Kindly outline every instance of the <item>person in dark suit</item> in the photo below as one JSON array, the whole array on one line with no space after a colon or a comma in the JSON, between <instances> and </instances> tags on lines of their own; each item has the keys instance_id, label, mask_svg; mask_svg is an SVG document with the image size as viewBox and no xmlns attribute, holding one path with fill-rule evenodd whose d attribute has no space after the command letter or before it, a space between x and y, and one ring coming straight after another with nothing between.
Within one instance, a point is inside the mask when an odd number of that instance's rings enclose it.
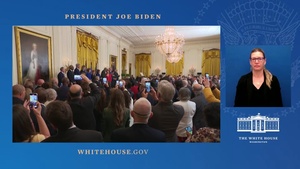
<instances>
[{"instance_id":1,"label":"person in dark suit","mask_svg":"<svg viewBox=\"0 0 300 169\"><path fill-rule=\"evenodd\" d=\"M67 100L69 96L68 97L69 91L69 86L70 82L68 78L66 77L65 76L62 80L62 85L61 87L57 89L57 100L65 101Z\"/></svg>"},{"instance_id":2,"label":"person in dark suit","mask_svg":"<svg viewBox=\"0 0 300 169\"><path fill-rule=\"evenodd\" d=\"M23 85L17 84L13 86L13 105L15 104L19 104L23 105L25 96L25 87Z\"/></svg>"},{"instance_id":3,"label":"person in dark suit","mask_svg":"<svg viewBox=\"0 0 300 169\"><path fill-rule=\"evenodd\" d=\"M131 127L127 128L123 128L114 130L111 137L111 141L114 142L165 142L165 133L161 131L148 126L148 120L152 115L150 102L145 98L141 98L135 102L133 109L131 112L131 116L132 116L134 120L134 124Z\"/></svg>"},{"instance_id":4,"label":"person in dark suit","mask_svg":"<svg viewBox=\"0 0 300 169\"><path fill-rule=\"evenodd\" d=\"M194 91L195 97L192 99L190 100L195 103L196 103L196 111L194 116L193 117L193 127L194 131L198 130L199 128L204 127L206 126L205 122L201 119L203 119L203 110L204 106L208 104L207 100L205 98L204 94L202 92L202 86L199 84L194 84L192 88L193 88L193 93Z\"/></svg>"},{"instance_id":5,"label":"person in dark suit","mask_svg":"<svg viewBox=\"0 0 300 169\"><path fill-rule=\"evenodd\" d=\"M101 95L99 90L98 88L86 75L82 74L81 76L83 82L87 82L88 83L91 90L91 92L89 96L83 97L83 92L81 86L77 84L72 85L70 88L69 93L70 99L68 102L72 110L73 114L73 119L74 123L78 128L82 129L86 129L95 130L96 128L96 122L93 111L95 107L96 103L98 103L100 99Z\"/></svg>"},{"instance_id":6,"label":"person in dark suit","mask_svg":"<svg viewBox=\"0 0 300 169\"><path fill-rule=\"evenodd\" d=\"M52 101L47 107L46 114L50 122L51 122L53 126L58 129L58 133L54 136L49 137L46 139L42 141L44 142L103 142L103 138L101 133L97 131L89 130L82 130L76 127L73 122L73 116L71 107L66 102L60 101Z\"/></svg>"},{"instance_id":7,"label":"person in dark suit","mask_svg":"<svg viewBox=\"0 0 300 169\"><path fill-rule=\"evenodd\" d=\"M66 68L62 67L61 66L60 71L57 76L58 80L58 86L60 87L62 84L62 80L65 76L65 69Z\"/></svg>"},{"instance_id":8,"label":"person in dark suit","mask_svg":"<svg viewBox=\"0 0 300 169\"><path fill-rule=\"evenodd\" d=\"M67 76L70 82L70 83L74 84L75 83L74 76L74 67L75 66L71 65L70 64L69 69L67 73Z\"/></svg>"},{"instance_id":9,"label":"person in dark suit","mask_svg":"<svg viewBox=\"0 0 300 169\"><path fill-rule=\"evenodd\" d=\"M151 93L145 93L145 91L143 91L143 97L147 97L148 94L150 94L159 102L154 106L152 107L153 115L149 120L149 126L162 131L165 133L167 142L177 142L176 130L180 121L182 118L184 114L184 110L182 106L178 105L173 105L172 100L174 96L175 92L175 88L174 87L171 83L166 80L162 80L158 83L158 87L157 96L154 89L152 88L150 92Z\"/></svg>"},{"instance_id":10,"label":"person in dark suit","mask_svg":"<svg viewBox=\"0 0 300 169\"><path fill-rule=\"evenodd\" d=\"M80 64L78 63L77 62L76 67L74 70L74 75L80 75Z\"/></svg>"}]
</instances>

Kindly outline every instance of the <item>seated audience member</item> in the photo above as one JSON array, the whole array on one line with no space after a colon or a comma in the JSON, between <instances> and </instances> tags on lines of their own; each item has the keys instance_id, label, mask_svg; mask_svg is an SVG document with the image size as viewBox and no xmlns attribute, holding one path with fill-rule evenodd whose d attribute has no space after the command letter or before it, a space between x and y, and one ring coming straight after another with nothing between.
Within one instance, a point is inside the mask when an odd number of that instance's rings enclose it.
<instances>
[{"instance_id":1,"label":"seated audience member","mask_svg":"<svg viewBox=\"0 0 300 169\"><path fill-rule=\"evenodd\" d=\"M17 84L13 86L13 105L15 104L19 104L23 105L25 96L26 93L25 88L23 85Z\"/></svg>"},{"instance_id":2,"label":"seated audience member","mask_svg":"<svg viewBox=\"0 0 300 169\"><path fill-rule=\"evenodd\" d=\"M212 103L208 103L204 108L204 117L207 124L207 127L205 127L199 128L196 132L189 136L189 138L185 141L188 142L220 142L220 102L210 102Z\"/></svg>"},{"instance_id":3,"label":"seated audience member","mask_svg":"<svg viewBox=\"0 0 300 169\"><path fill-rule=\"evenodd\" d=\"M51 102L55 100L56 100L57 96L57 93L54 89L50 88L45 90L46 96L46 102L43 104L46 106Z\"/></svg>"},{"instance_id":4,"label":"seated audience member","mask_svg":"<svg viewBox=\"0 0 300 169\"><path fill-rule=\"evenodd\" d=\"M179 101L173 103L176 105L179 105L183 107L184 109L184 114L181 120L180 121L178 126L176 130L176 134L179 142L183 142L187 139L186 130L185 130L188 126L192 128L193 128L193 123L192 119L195 113L196 109L196 104L193 102L189 100L191 95L191 93L189 89L187 88L181 88L178 93L179 97L178 96Z\"/></svg>"},{"instance_id":5,"label":"seated audience member","mask_svg":"<svg viewBox=\"0 0 300 169\"><path fill-rule=\"evenodd\" d=\"M75 84L71 86L69 91L70 99L68 102L72 110L73 114L73 120L75 125L79 128L85 130L85 129L94 130L96 129L96 122L94 114L94 109L96 105L100 99L100 92L98 88L86 75L82 74L81 76L82 78L82 82L84 83L88 83L90 88L91 88L91 92L89 96L83 97L83 91L80 85L76 84Z\"/></svg>"},{"instance_id":6,"label":"seated audience member","mask_svg":"<svg viewBox=\"0 0 300 169\"><path fill-rule=\"evenodd\" d=\"M205 88L203 89L203 93L205 97L208 102L220 102L220 90L217 89L213 84L214 83L209 83L211 82L207 79L204 79L203 83Z\"/></svg>"},{"instance_id":7,"label":"seated audience member","mask_svg":"<svg viewBox=\"0 0 300 169\"><path fill-rule=\"evenodd\" d=\"M148 120L152 115L150 102L146 99L145 98L141 98L135 102L133 109L131 112L131 115L134 119L134 123L131 127L114 130L111 137L111 141L114 142L165 142L165 135L162 131L152 128L148 126Z\"/></svg>"},{"instance_id":8,"label":"seated audience member","mask_svg":"<svg viewBox=\"0 0 300 169\"><path fill-rule=\"evenodd\" d=\"M130 111L129 109L125 107L125 100L124 95L122 91L118 89L112 89L110 97L110 101L108 107L104 109L101 123L101 127L105 143L111 141L111 135L112 131L116 129L121 128L129 127L129 122L130 116L129 118Z\"/></svg>"},{"instance_id":9,"label":"seated audience member","mask_svg":"<svg viewBox=\"0 0 300 169\"><path fill-rule=\"evenodd\" d=\"M184 110L182 106L177 105L173 105L172 100L175 93L175 89L173 85L169 82L165 80L161 80L158 84L158 88L157 95L154 89L151 89L151 90L150 94L154 96L153 97L158 99L158 103L154 106L152 107L153 115L149 120L149 126L162 131L165 133L167 142L175 142L177 141L176 132L178 125L184 114Z\"/></svg>"},{"instance_id":10,"label":"seated audience member","mask_svg":"<svg viewBox=\"0 0 300 169\"><path fill-rule=\"evenodd\" d=\"M69 96L69 86L70 82L68 78L66 77L65 76L62 80L62 85L57 91L57 100L65 101L68 100Z\"/></svg>"},{"instance_id":11,"label":"seated audience member","mask_svg":"<svg viewBox=\"0 0 300 169\"><path fill-rule=\"evenodd\" d=\"M100 132L91 130L82 130L76 127L73 122L73 116L71 107L66 102L60 101L54 101L50 103L49 103L47 107L46 113L47 117L51 123L58 131L56 135L43 140L43 142L102 142L103 140L102 134Z\"/></svg>"},{"instance_id":12,"label":"seated audience member","mask_svg":"<svg viewBox=\"0 0 300 169\"><path fill-rule=\"evenodd\" d=\"M37 103L37 107L32 109L35 115L38 122L38 126L39 128L40 134L36 133L32 123L32 121L29 114L29 101L26 101L26 108L22 105L14 105L13 108L13 142L40 142L46 138L50 136L50 134L46 124L44 120L41 115L41 105L38 101Z\"/></svg>"},{"instance_id":13,"label":"seated audience member","mask_svg":"<svg viewBox=\"0 0 300 169\"><path fill-rule=\"evenodd\" d=\"M197 84L193 85L192 89L195 95L195 96L191 101L196 103L196 111L194 116L193 117L193 131L195 131L199 129L200 128L205 126L204 122L202 120L204 115L203 110L204 106L208 103L205 98L205 97L202 92L202 86L200 84Z\"/></svg>"}]
</instances>

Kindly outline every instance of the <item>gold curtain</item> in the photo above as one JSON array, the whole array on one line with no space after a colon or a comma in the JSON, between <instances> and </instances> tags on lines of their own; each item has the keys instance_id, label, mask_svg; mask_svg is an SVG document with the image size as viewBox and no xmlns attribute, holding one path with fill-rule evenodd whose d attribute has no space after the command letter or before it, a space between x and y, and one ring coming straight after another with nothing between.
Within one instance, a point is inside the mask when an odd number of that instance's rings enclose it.
<instances>
[{"instance_id":1,"label":"gold curtain","mask_svg":"<svg viewBox=\"0 0 300 169\"><path fill-rule=\"evenodd\" d=\"M97 69L98 59L98 39L94 36L88 33L77 30L77 61L80 65L84 65L88 68Z\"/></svg>"},{"instance_id":2,"label":"gold curtain","mask_svg":"<svg viewBox=\"0 0 300 169\"><path fill-rule=\"evenodd\" d=\"M140 72L141 72L145 75L143 76L150 76L151 62L151 54L143 53L139 54L134 55L136 56L135 68L136 70L136 76L140 76Z\"/></svg>"},{"instance_id":3,"label":"gold curtain","mask_svg":"<svg viewBox=\"0 0 300 169\"><path fill-rule=\"evenodd\" d=\"M218 49L213 49L209 50L203 50L202 57L202 73L209 73L211 76L216 75L220 75L220 50Z\"/></svg>"},{"instance_id":4,"label":"gold curtain","mask_svg":"<svg viewBox=\"0 0 300 169\"><path fill-rule=\"evenodd\" d=\"M184 57L183 57L176 63L171 63L166 60L166 74L169 75L177 75L182 74L182 72L184 64Z\"/></svg>"}]
</instances>

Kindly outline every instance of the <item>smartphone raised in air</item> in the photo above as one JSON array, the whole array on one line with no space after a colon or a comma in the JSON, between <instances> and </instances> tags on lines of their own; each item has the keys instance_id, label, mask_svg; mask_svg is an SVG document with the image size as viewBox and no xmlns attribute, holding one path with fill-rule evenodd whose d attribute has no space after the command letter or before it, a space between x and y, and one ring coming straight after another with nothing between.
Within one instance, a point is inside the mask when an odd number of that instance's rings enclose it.
<instances>
[{"instance_id":1,"label":"smartphone raised in air","mask_svg":"<svg viewBox=\"0 0 300 169\"><path fill-rule=\"evenodd\" d=\"M146 92L150 92L151 88L151 83L152 82L149 81L145 82L145 84Z\"/></svg>"},{"instance_id":2,"label":"smartphone raised in air","mask_svg":"<svg viewBox=\"0 0 300 169\"><path fill-rule=\"evenodd\" d=\"M29 104L30 108L34 108L32 107L37 108L38 94L36 93L31 93L30 96L30 100Z\"/></svg>"},{"instance_id":3,"label":"smartphone raised in air","mask_svg":"<svg viewBox=\"0 0 300 169\"><path fill-rule=\"evenodd\" d=\"M191 134L192 134L192 128L189 126L184 129Z\"/></svg>"}]
</instances>

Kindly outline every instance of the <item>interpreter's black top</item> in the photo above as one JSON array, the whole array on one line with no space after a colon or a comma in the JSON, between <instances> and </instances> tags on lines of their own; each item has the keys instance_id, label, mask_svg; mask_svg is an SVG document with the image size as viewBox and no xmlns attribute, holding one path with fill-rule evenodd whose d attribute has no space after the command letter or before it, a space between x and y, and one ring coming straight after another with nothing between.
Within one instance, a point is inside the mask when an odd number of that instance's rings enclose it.
<instances>
[{"instance_id":1,"label":"interpreter's black top","mask_svg":"<svg viewBox=\"0 0 300 169\"><path fill-rule=\"evenodd\" d=\"M273 75L271 83L271 90L266 84L266 78L264 73L264 81L260 88L258 89L253 85L252 76L252 72L249 73L245 75L244 75L240 78L236 88L235 104L233 105L236 107L282 107L283 105L282 103L281 90L279 82L276 76Z\"/></svg>"}]
</instances>

